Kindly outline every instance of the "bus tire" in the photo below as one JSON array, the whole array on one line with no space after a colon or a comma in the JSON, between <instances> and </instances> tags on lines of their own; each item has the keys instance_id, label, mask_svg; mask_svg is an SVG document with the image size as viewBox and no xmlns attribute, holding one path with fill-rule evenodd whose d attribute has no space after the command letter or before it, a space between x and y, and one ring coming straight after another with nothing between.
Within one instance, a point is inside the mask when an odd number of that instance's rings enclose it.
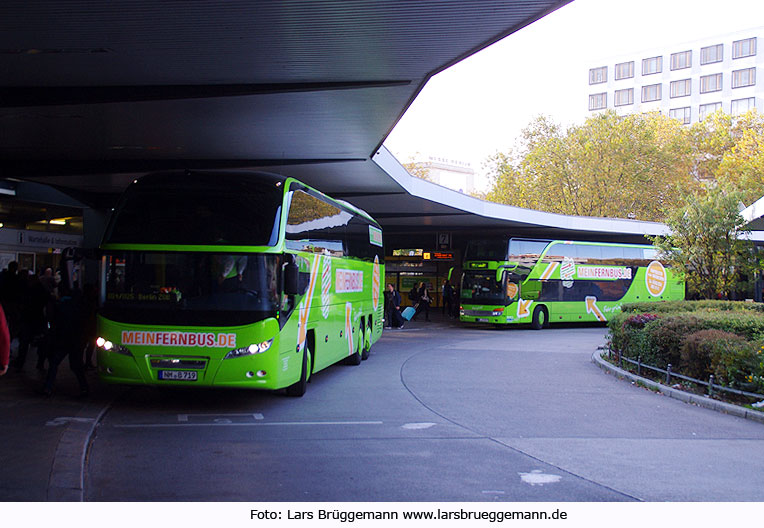
<instances>
[{"instance_id":1,"label":"bus tire","mask_svg":"<svg viewBox=\"0 0 764 528\"><path fill-rule=\"evenodd\" d=\"M286 395L292 397L302 397L305 393L307 389L308 378L308 374L312 361L310 361L311 357L311 353L309 348L306 343L303 351L301 375L299 380L295 383L287 387L286 388Z\"/></svg>"},{"instance_id":2,"label":"bus tire","mask_svg":"<svg viewBox=\"0 0 764 528\"><path fill-rule=\"evenodd\" d=\"M532 316L531 328L535 330L540 330L548 325L549 318L547 309L543 306L537 306L534 310Z\"/></svg>"},{"instance_id":3,"label":"bus tire","mask_svg":"<svg viewBox=\"0 0 764 528\"><path fill-rule=\"evenodd\" d=\"M361 356L362 360L367 360L370 354L371 342L371 337L372 329L371 327L372 321L370 317L368 320L369 325L362 335L361 341L362 343L362 349Z\"/></svg>"},{"instance_id":4,"label":"bus tire","mask_svg":"<svg viewBox=\"0 0 764 528\"><path fill-rule=\"evenodd\" d=\"M346 358L345 363L346 365L355 366L360 365L362 361L363 335L363 325L361 324L359 328L360 333L358 341L358 345L355 350L354 353Z\"/></svg>"}]
</instances>

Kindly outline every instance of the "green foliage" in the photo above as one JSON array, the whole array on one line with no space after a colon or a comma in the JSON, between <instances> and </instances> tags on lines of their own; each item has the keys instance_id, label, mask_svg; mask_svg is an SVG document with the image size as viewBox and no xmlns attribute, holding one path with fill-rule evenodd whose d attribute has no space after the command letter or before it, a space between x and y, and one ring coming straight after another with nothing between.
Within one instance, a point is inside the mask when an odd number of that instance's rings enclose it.
<instances>
[{"instance_id":1,"label":"green foliage","mask_svg":"<svg viewBox=\"0 0 764 528\"><path fill-rule=\"evenodd\" d=\"M622 312L637 313L660 313L683 312L691 312L702 311L706 312L717 311L741 311L764 312L764 303L758 303L738 301L704 300L684 300L680 301L672 301L629 303L621 306Z\"/></svg>"},{"instance_id":2,"label":"green foliage","mask_svg":"<svg viewBox=\"0 0 764 528\"><path fill-rule=\"evenodd\" d=\"M687 195L679 202L680 206L670 211L665 221L671 231L670 235L649 237L660 252L660 257L683 276L690 292L703 298L710 299L719 297L726 298L733 292L747 287L744 279L753 276L758 264L752 244L746 237L748 231L744 229L745 222L738 212L740 193L717 187L709 190L705 194Z\"/></svg>"},{"instance_id":3,"label":"green foliage","mask_svg":"<svg viewBox=\"0 0 764 528\"><path fill-rule=\"evenodd\" d=\"M488 167L494 178L494 187L487 197L496 202L559 213L589 216L618 217L628 216L646 220L660 220L663 215L663 208L675 201L696 184L690 174L693 160L687 130L675 120L656 113L619 116L613 111L590 116L583 125L574 126L565 131L545 117L539 117L524 130L520 146L509 153L500 153L489 159Z\"/></svg>"},{"instance_id":4,"label":"green foliage","mask_svg":"<svg viewBox=\"0 0 764 528\"><path fill-rule=\"evenodd\" d=\"M664 369L670 363L676 372L700 379L705 379L713 373L718 383L751 391L764 391L764 349L761 345L764 340L764 317L761 304L725 301L671 301L659 303L637 303L624 305L621 313L615 314L609 321L611 347L618 353L632 359L639 357L645 363Z\"/></svg>"},{"instance_id":5,"label":"green foliage","mask_svg":"<svg viewBox=\"0 0 764 528\"><path fill-rule=\"evenodd\" d=\"M750 347L749 343L738 335L733 333L714 329L705 329L690 334L685 338L680 351L681 362L680 366L682 374L702 380L706 380L715 372L715 368L727 354L728 350L736 351Z\"/></svg>"},{"instance_id":6,"label":"green foliage","mask_svg":"<svg viewBox=\"0 0 764 528\"><path fill-rule=\"evenodd\" d=\"M539 116L524 129L517 145L506 153L497 153L485 162L493 179L493 187L485 199L500 203L558 213L589 216L622 217L662 221L666 214L681 197L703 192L704 187L714 188L717 184L739 192L739 198L747 205L764 195L764 116L754 110L739 116L730 116L720 111L689 127L681 126L678 121L656 113L619 116L612 110L588 117L584 123L565 130L546 116Z\"/></svg>"}]
</instances>

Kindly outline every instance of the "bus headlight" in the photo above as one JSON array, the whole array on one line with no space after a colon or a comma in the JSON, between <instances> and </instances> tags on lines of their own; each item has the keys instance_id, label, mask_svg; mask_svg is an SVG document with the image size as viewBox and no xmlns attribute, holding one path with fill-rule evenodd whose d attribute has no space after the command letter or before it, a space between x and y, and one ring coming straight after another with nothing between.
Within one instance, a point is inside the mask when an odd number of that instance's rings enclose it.
<instances>
[{"instance_id":1,"label":"bus headlight","mask_svg":"<svg viewBox=\"0 0 764 528\"><path fill-rule=\"evenodd\" d=\"M224 359L227 359L239 357L264 353L266 351L270 348L274 340L273 337L272 339L256 344L252 344L246 347L239 348L231 350L225 357Z\"/></svg>"},{"instance_id":2,"label":"bus headlight","mask_svg":"<svg viewBox=\"0 0 764 528\"><path fill-rule=\"evenodd\" d=\"M114 352L125 355L131 356L131 352L128 348L121 345L116 345L112 342L102 337L98 337L96 340L96 346L101 349L108 352Z\"/></svg>"}]
</instances>

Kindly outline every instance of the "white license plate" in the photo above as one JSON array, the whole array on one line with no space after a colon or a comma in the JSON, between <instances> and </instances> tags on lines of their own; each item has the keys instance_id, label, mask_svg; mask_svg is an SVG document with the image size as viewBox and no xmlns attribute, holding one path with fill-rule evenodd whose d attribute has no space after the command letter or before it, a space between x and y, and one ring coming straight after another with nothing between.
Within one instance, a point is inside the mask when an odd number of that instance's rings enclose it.
<instances>
[{"instance_id":1,"label":"white license plate","mask_svg":"<svg viewBox=\"0 0 764 528\"><path fill-rule=\"evenodd\" d=\"M158 379L163 380L193 381L197 381L197 372L193 371L160 370L158 373Z\"/></svg>"}]
</instances>

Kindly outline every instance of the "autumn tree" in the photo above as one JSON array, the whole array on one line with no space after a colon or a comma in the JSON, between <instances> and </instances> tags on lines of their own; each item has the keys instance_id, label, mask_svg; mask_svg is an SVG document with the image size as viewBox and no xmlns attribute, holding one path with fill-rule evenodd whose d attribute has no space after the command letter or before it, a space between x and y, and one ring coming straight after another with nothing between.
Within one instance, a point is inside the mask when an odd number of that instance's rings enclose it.
<instances>
[{"instance_id":1,"label":"autumn tree","mask_svg":"<svg viewBox=\"0 0 764 528\"><path fill-rule=\"evenodd\" d=\"M666 221L671 234L651 238L664 260L683 276L690 291L695 295L708 299L729 298L732 293L744 287L743 281L752 276L758 264L745 228L745 222L740 215L738 208L740 192L721 186L716 186L703 193L685 195L678 206L668 211Z\"/></svg>"},{"instance_id":2,"label":"autumn tree","mask_svg":"<svg viewBox=\"0 0 764 528\"><path fill-rule=\"evenodd\" d=\"M430 167L428 163L417 161L416 162L414 157L411 157L408 162L402 164L409 174L415 177L428 181L433 182L433 179L430 174ZM416 157L422 157L418 152Z\"/></svg>"},{"instance_id":3,"label":"autumn tree","mask_svg":"<svg viewBox=\"0 0 764 528\"><path fill-rule=\"evenodd\" d=\"M584 124L564 130L545 116L538 117L523 131L519 145L507 153L499 153L489 159L488 166L493 178L493 187L487 199L516 206L574 215L612 217L628 217L646 220L662 220L664 206L676 201L696 186L691 176L692 152L687 131L675 120L656 114L639 114L620 116L610 111L587 118Z\"/></svg>"},{"instance_id":4,"label":"autumn tree","mask_svg":"<svg viewBox=\"0 0 764 528\"><path fill-rule=\"evenodd\" d=\"M694 159L693 174L698 180L713 184L717 183L734 188L741 192L742 201L749 205L764 195L764 116L754 110L738 116L733 116L718 111L692 126L690 130Z\"/></svg>"}]
</instances>

